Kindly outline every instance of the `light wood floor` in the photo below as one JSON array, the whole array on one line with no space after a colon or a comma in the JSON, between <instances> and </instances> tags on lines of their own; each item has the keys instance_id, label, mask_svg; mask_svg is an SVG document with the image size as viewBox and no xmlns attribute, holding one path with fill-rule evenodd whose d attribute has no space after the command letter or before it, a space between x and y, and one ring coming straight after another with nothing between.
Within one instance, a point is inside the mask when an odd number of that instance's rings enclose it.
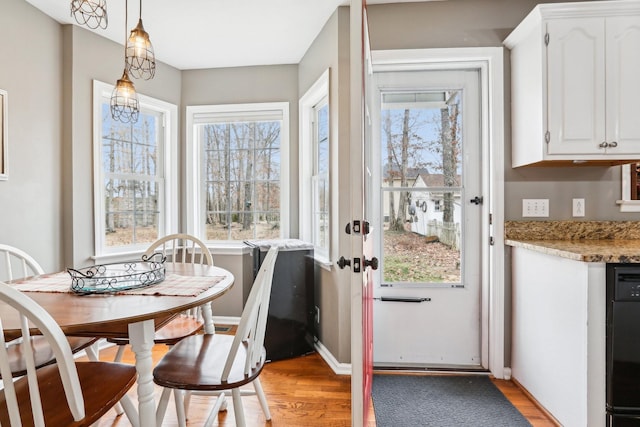
<instances>
[{"instance_id":1,"label":"light wood floor","mask_svg":"<svg viewBox=\"0 0 640 427\"><path fill-rule=\"evenodd\" d=\"M260 377L269 402L272 420L267 423L255 397L243 398L247 426L309 427L346 427L351 426L350 377L342 375L336 375L317 353L305 356L267 364ZM555 426L513 382L500 380L494 380L497 386L531 423L535 427ZM208 410L212 405L212 399L200 396L193 396L191 402L188 425L202 426L208 414ZM112 409L97 425L101 427L110 426L131 427L125 415L117 417ZM229 398L229 410L218 414L218 426L225 427L235 426L233 409ZM162 426L177 426L174 406L171 400ZM158 345L153 348L154 364L166 352L166 346ZM108 349L101 352L100 358L104 360L112 360L115 354L115 349ZM133 354L126 350L123 362L133 363ZM135 385L130 394L135 399ZM159 398L160 391L158 387L155 399ZM375 422L371 422L370 427L375 426Z\"/></svg>"}]
</instances>

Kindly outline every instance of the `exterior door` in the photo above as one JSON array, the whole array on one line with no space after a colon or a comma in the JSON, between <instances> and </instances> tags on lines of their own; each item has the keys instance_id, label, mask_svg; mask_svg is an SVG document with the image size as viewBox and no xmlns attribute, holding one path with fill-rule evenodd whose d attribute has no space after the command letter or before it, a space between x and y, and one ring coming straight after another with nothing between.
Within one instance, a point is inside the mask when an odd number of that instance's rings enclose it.
<instances>
[{"instance_id":1,"label":"exterior door","mask_svg":"<svg viewBox=\"0 0 640 427\"><path fill-rule=\"evenodd\" d=\"M375 233L380 261L374 293L374 365L382 367L436 367L458 369L482 369L482 277L481 272L482 162L479 69L454 71L412 71L375 73L376 105L372 108L373 126L374 203L377 212L372 224L382 232Z\"/></svg>"},{"instance_id":2,"label":"exterior door","mask_svg":"<svg viewBox=\"0 0 640 427\"><path fill-rule=\"evenodd\" d=\"M351 266L351 356L352 374L351 378L352 426L362 426L375 425L370 417L372 377L373 370L372 317L373 277L368 263L371 259L372 239L375 229L368 230L364 225L368 219L370 202L369 197L371 179L367 171L368 153L366 140L370 134L365 113L366 100L365 95L368 85L367 72L364 65L371 62L366 59L370 56L364 0L351 0L350 15L350 115L351 126L349 150L351 184L350 188L351 210L350 234L351 250L350 258Z\"/></svg>"}]
</instances>

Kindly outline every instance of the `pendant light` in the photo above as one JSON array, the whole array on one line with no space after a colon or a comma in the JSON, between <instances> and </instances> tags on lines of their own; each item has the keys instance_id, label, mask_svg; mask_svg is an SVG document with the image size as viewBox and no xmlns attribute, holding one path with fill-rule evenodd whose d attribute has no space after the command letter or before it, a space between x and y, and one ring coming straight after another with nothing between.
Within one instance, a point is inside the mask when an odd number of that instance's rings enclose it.
<instances>
[{"instance_id":1,"label":"pendant light","mask_svg":"<svg viewBox=\"0 0 640 427\"><path fill-rule=\"evenodd\" d=\"M137 122L139 114L139 104L135 88L128 75L126 61L125 59L125 67L123 73L122 78L118 80L111 97L110 102L110 110L113 119L124 123ZM126 43L127 21L127 9L125 12L125 57L126 55ZM128 9L128 1L125 1L125 8Z\"/></svg>"},{"instance_id":2,"label":"pendant light","mask_svg":"<svg viewBox=\"0 0 640 427\"><path fill-rule=\"evenodd\" d=\"M140 0L139 13L139 20L137 26L131 32L127 42L126 51L126 62L128 70L132 77L148 80L154 77L156 65L154 51L148 34L144 29L142 21L142 0Z\"/></svg>"},{"instance_id":3,"label":"pendant light","mask_svg":"<svg viewBox=\"0 0 640 427\"><path fill-rule=\"evenodd\" d=\"M103 29L107 29L108 21L106 5L106 0L71 0L71 14L79 25L85 25L91 29L95 29L99 27Z\"/></svg>"}]
</instances>

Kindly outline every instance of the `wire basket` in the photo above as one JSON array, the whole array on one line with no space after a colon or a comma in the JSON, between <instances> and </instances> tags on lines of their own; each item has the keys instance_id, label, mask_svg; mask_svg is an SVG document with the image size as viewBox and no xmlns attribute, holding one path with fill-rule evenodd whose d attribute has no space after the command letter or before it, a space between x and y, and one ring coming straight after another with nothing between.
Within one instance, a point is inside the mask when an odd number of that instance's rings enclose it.
<instances>
[{"instance_id":1,"label":"wire basket","mask_svg":"<svg viewBox=\"0 0 640 427\"><path fill-rule=\"evenodd\" d=\"M129 261L125 262L95 265L81 269L67 268L72 280L71 290L78 294L97 294L112 293L150 286L162 282L165 278L165 265L166 257L160 253L155 253L148 257L143 255L141 261Z\"/></svg>"}]
</instances>

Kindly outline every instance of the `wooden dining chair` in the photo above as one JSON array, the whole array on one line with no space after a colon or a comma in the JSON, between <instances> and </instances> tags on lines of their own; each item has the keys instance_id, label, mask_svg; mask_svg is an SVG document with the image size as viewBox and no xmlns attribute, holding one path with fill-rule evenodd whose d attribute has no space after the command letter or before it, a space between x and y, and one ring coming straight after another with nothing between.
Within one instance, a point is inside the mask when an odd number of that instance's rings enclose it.
<instances>
[{"instance_id":1,"label":"wooden dining chair","mask_svg":"<svg viewBox=\"0 0 640 427\"><path fill-rule=\"evenodd\" d=\"M31 427L88 426L95 422L120 400L126 397L126 392L136 383L136 370L134 366L110 362L89 361L85 362L76 362L63 332L53 318L40 306L25 294L6 284L0 282L0 301L15 309L20 320L21 330L24 345L22 355L26 369L26 376L13 380L10 362L4 334L0 334L0 370L4 390L0 390L0 425L15 427ZM47 341L55 357L56 363L36 369L33 349L30 344L32 330L37 330Z\"/></svg>"},{"instance_id":2,"label":"wooden dining chair","mask_svg":"<svg viewBox=\"0 0 640 427\"><path fill-rule=\"evenodd\" d=\"M271 419L269 408L259 378L266 359L264 340L274 267L278 251L278 247L272 247L268 252L257 275L245 306L235 335L213 334L204 334L187 337L171 348L159 362L153 372L154 382L162 387L173 389L177 408L184 406L180 400L186 390L198 395L203 394L218 396L216 402L204 425L211 426L216 419L216 415L226 404L225 391L231 390L232 399L237 426L245 426L245 420L241 397L248 394L257 396L267 421ZM178 420L181 427L186 425L185 415L178 412ZM240 386L252 383L255 390L241 390ZM167 394L163 393L160 404L166 406Z\"/></svg>"},{"instance_id":3,"label":"wooden dining chair","mask_svg":"<svg viewBox=\"0 0 640 427\"><path fill-rule=\"evenodd\" d=\"M167 263L184 263L208 265L213 266L213 257L204 243L194 236L186 234L170 234L156 241L149 246L144 255L148 257L158 252L164 254ZM160 344L173 345L185 337L195 334L202 330L205 322L209 322L213 329L210 303L203 307L200 314L193 312L181 314L156 331L153 343ZM130 342L127 338L110 338L106 340L119 346L115 361L120 362L124 351L124 346Z\"/></svg>"},{"instance_id":4,"label":"wooden dining chair","mask_svg":"<svg viewBox=\"0 0 640 427\"><path fill-rule=\"evenodd\" d=\"M18 248L4 244L0 244L0 257L2 260L2 268L0 268L0 280L9 281L32 276L44 274L44 270L34 258L24 251ZM32 336L30 344L34 351L35 363L35 367L40 367L45 366L54 362L54 355L45 338L41 336ZM24 350L22 339L16 339L8 344L8 355L12 373L14 377L25 375L26 371L26 367L21 356ZM66 337L74 354L84 349L91 360L98 360L97 349L91 347L97 342L98 338L90 337Z\"/></svg>"}]
</instances>

